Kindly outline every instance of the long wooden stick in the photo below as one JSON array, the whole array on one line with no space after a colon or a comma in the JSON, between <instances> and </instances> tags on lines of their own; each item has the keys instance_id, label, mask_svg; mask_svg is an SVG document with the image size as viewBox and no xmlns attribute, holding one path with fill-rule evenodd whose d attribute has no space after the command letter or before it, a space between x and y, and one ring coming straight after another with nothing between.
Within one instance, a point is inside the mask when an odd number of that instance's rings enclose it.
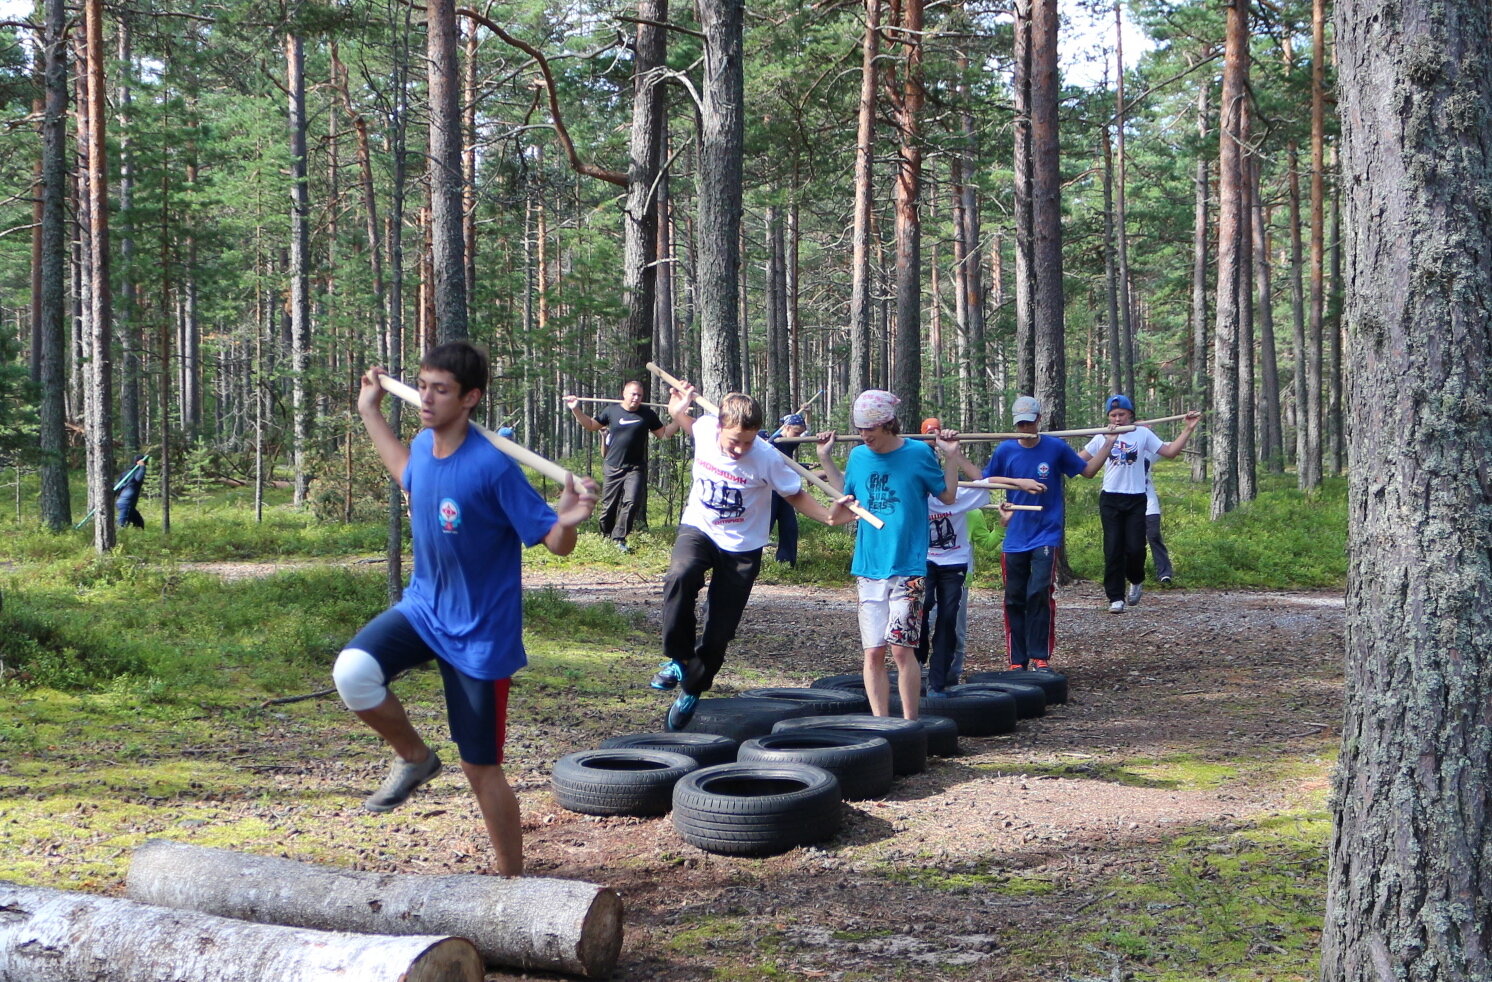
<instances>
[{"instance_id":1,"label":"long wooden stick","mask_svg":"<svg viewBox=\"0 0 1492 982\"><path fill-rule=\"evenodd\" d=\"M959 433L958 438L959 442L993 442L1032 436L1016 432L977 432L975 433ZM1108 432L1108 427L1058 431L1043 431L1040 435L1062 438L1073 438L1085 436L1102 435ZM782 444L816 442L818 437L806 435L798 438L779 438L777 442ZM835 443L860 443L863 439L857 434L836 434ZM933 434L912 434L904 433L900 435L905 439L927 442L935 441L937 437ZM1127 433L1136 429L1136 424L1115 428L1118 433Z\"/></svg>"},{"instance_id":2,"label":"long wooden stick","mask_svg":"<svg viewBox=\"0 0 1492 982\"><path fill-rule=\"evenodd\" d=\"M991 510L1033 511L1038 512L1044 510L1043 506L1035 505L1023 505L1004 503L1002 504L993 504L981 506L982 509Z\"/></svg>"},{"instance_id":3,"label":"long wooden stick","mask_svg":"<svg viewBox=\"0 0 1492 982\"><path fill-rule=\"evenodd\" d=\"M527 466L564 487L567 477L574 477L576 489L581 487L581 478L514 441L497 435L474 421L469 421L468 425L500 451L522 465ZM390 376L380 374L378 380L383 389L417 408L421 405L421 397L416 389Z\"/></svg>"},{"instance_id":4,"label":"long wooden stick","mask_svg":"<svg viewBox=\"0 0 1492 982\"><path fill-rule=\"evenodd\" d=\"M969 488L983 490L1023 490L1012 479L998 478L987 478L979 481L961 481L957 483L960 488Z\"/></svg>"},{"instance_id":5,"label":"long wooden stick","mask_svg":"<svg viewBox=\"0 0 1492 982\"><path fill-rule=\"evenodd\" d=\"M835 499L842 496L840 491L799 464L790 457L786 457L787 462L801 478ZM682 392L686 384L654 363L650 362L646 366L649 371L671 387ZM848 508L856 515L878 529L883 528L885 522L856 502L852 501ZM718 405L696 393L693 399L708 413L719 415Z\"/></svg>"},{"instance_id":6,"label":"long wooden stick","mask_svg":"<svg viewBox=\"0 0 1492 982\"><path fill-rule=\"evenodd\" d=\"M621 404L621 399L610 399L594 397L573 397L579 402L592 403L615 404ZM655 408L667 408L666 404L646 402L644 402L639 405Z\"/></svg>"}]
</instances>

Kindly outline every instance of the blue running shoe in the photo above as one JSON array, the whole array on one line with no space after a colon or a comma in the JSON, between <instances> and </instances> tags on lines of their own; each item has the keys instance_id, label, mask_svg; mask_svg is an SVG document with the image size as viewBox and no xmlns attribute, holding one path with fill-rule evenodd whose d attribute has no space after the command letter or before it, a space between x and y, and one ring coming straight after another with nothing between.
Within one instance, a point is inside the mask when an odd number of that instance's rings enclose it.
<instances>
[{"instance_id":1,"label":"blue running shoe","mask_svg":"<svg viewBox=\"0 0 1492 982\"><path fill-rule=\"evenodd\" d=\"M662 663L661 669L654 675L650 683L651 688L662 691L668 691L677 687L684 677L683 669L677 661L669 660Z\"/></svg>"},{"instance_id":2,"label":"blue running shoe","mask_svg":"<svg viewBox=\"0 0 1492 982\"><path fill-rule=\"evenodd\" d=\"M681 693L670 708L667 716L666 727L669 732L678 732L686 729L693 717L698 701L699 696L687 693Z\"/></svg>"}]
</instances>

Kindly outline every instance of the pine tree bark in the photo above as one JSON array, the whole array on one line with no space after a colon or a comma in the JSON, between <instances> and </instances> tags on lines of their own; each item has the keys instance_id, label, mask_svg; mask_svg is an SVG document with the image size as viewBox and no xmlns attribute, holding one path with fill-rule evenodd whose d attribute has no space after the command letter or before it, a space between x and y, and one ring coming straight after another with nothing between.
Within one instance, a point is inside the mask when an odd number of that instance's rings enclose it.
<instances>
[{"instance_id":1,"label":"pine tree bark","mask_svg":"<svg viewBox=\"0 0 1492 982\"><path fill-rule=\"evenodd\" d=\"M901 10L902 86L897 102L898 164L894 192L896 255L896 311L891 388L902 401L898 411L908 420L921 419L922 331L920 190L922 179L921 117L925 94L923 87L923 0L901 0Z\"/></svg>"},{"instance_id":2,"label":"pine tree bark","mask_svg":"<svg viewBox=\"0 0 1492 982\"><path fill-rule=\"evenodd\" d=\"M1239 503L1255 500L1257 494L1257 445L1256 432L1257 404L1256 399L1254 281L1252 240L1253 212L1253 184L1252 180L1254 151L1251 145L1252 106L1247 98L1243 102L1240 128L1244 154L1240 164L1240 210L1238 219L1242 227L1239 235L1238 318L1238 394L1236 456Z\"/></svg>"},{"instance_id":3,"label":"pine tree bark","mask_svg":"<svg viewBox=\"0 0 1492 982\"><path fill-rule=\"evenodd\" d=\"M1209 166L1205 155L1199 150L1194 167L1194 224L1193 231L1190 354L1191 396L1195 407L1205 410L1210 405L1209 370L1210 338L1207 303L1207 289L1209 226L1208 210ZM1193 443L1197 453L1191 457L1191 476L1194 481L1206 481L1209 426L1199 428ZM1197 104L1197 130L1199 147L1205 144L1208 133L1209 99L1209 84L1198 85Z\"/></svg>"},{"instance_id":4,"label":"pine tree bark","mask_svg":"<svg viewBox=\"0 0 1492 982\"><path fill-rule=\"evenodd\" d=\"M789 405L791 398L788 374L789 354L787 316L786 250L783 218L779 207L774 205L766 209L766 231L768 243L768 268L766 298L768 335L766 349L767 375L767 408L769 424L771 418L793 410L796 405Z\"/></svg>"},{"instance_id":5,"label":"pine tree bark","mask_svg":"<svg viewBox=\"0 0 1492 982\"><path fill-rule=\"evenodd\" d=\"M1211 514L1214 519L1235 509L1239 502L1237 455L1239 394L1238 363L1241 320L1240 299L1249 285L1242 272L1248 224L1243 195L1244 122L1248 75L1248 12L1245 5L1237 2L1228 8L1225 59L1219 117L1219 209L1213 397L1210 454L1213 464Z\"/></svg>"},{"instance_id":6,"label":"pine tree bark","mask_svg":"<svg viewBox=\"0 0 1492 982\"><path fill-rule=\"evenodd\" d=\"M87 57L86 68L88 101L87 192L89 199L88 253L91 273L88 299L91 349L87 377L91 415L87 421L88 465L91 499L98 510L93 524L95 549L102 555L115 546L117 526L114 520L113 456L112 325L108 212L107 110L102 0L85 0L84 15Z\"/></svg>"},{"instance_id":7,"label":"pine tree bark","mask_svg":"<svg viewBox=\"0 0 1492 982\"><path fill-rule=\"evenodd\" d=\"M742 329L737 308L741 293L739 276L744 124L743 24L744 0L699 0L698 9L705 40L698 186L698 296L701 336L701 391L714 397L742 389L743 369L740 348Z\"/></svg>"},{"instance_id":8,"label":"pine tree bark","mask_svg":"<svg viewBox=\"0 0 1492 982\"><path fill-rule=\"evenodd\" d=\"M1309 491L1319 487L1322 477L1323 411L1322 386L1322 367L1324 298L1323 287L1324 259L1324 176L1325 86L1324 77L1325 49L1325 0L1312 0L1311 148L1310 307L1307 339L1305 437L1304 453L1299 464L1299 482L1302 489Z\"/></svg>"},{"instance_id":9,"label":"pine tree bark","mask_svg":"<svg viewBox=\"0 0 1492 982\"><path fill-rule=\"evenodd\" d=\"M1341 0L1337 8L1346 320L1348 327L1349 572L1347 595L1346 712L1335 784L1321 961L1323 982L1400 979L1445 982L1492 978L1492 772L1492 575L1486 543L1492 535L1492 501L1484 471L1492 452L1492 425L1485 408L1492 367L1492 220L1484 196L1492 176L1492 25L1480 0Z\"/></svg>"},{"instance_id":10,"label":"pine tree bark","mask_svg":"<svg viewBox=\"0 0 1492 982\"><path fill-rule=\"evenodd\" d=\"M986 295L983 280L983 257L979 203L975 179L978 167L979 151L970 91L966 78L969 67L969 53L961 47L958 58L960 72L959 95L962 144L959 149L960 177L957 188L960 220L955 233L955 241L961 245L956 255L960 275L957 280L962 298L963 319L960 325L960 336L966 348L960 359L960 426L983 427L991 421L989 401L980 394L986 389Z\"/></svg>"},{"instance_id":11,"label":"pine tree bark","mask_svg":"<svg viewBox=\"0 0 1492 982\"><path fill-rule=\"evenodd\" d=\"M308 385L310 323L309 268L309 201L306 138L306 116L303 39L297 34L287 34L285 41L291 168L290 294L289 301L292 402L292 437L294 504L299 508L305 504L309 482L308 463L311 412Z\"/></svg>"},{"instance_id":12,"label":"pine tree bark","mask_svg":"<svg viewBox=\"0 0 1492 982\"><path fill-rule=\"evenodd\" d=\"M1117 1L1114 5L1115 29L1116 79L1115 148L1117 159L1115 169L1114 220L1117 233L1117 298L1120 317L1122 391L1134 395L1136 391L1135 368L1136 334L1132 311L1127 233L1127 162L1125 130L1127 114L1124 91L1124 76L1122 14L1121 6Z\"/></svg>"},{"instance_id":13,"label":"pine tree bark","mask_svg":"<svg viewBox=\"0 0 1492 982\"><path fill-rule=\"evenodd\" d=\"M1031 25L1033 5L1042 0L1016 0L1013 6L1014 22L1013 93L1014 111L1013 129L1014 267L1014 293L1016 388L1020 394L1034 394L1036 387L1034 232L1032 210L1033 143L1031 101L1032 46Z\"/></svg>"},{"instance_id":14,"label":"pine tree bark","mask_svg":"<svg viewBox=\"0 0 1492 982\"><path fill-rule=\"evenodd\" d=\"M1124 346L1125 331L1121 322L1119 308L1119 289L1115 242L1115 226L1113 206L1113 177L1114 173L1113 146L1109 127L1106 123L1101 129L1101 150L1103 158L1103 206L1104 236L1103 247L1105 274L1106 330L1108 361L1108 387L1111 392L1126 392Z\"/></svg>"},{"instance_id":15,"label":"pine tree bark","mask_svg":"<svg viewBox=\"0 0 1492 982\"><path fill-rule=\"evenodd\" d=\"M658 204L656 194L657 179L662 163L660 150L663 136L665 86L658 73L666 66L666 42L667 0L639 0L634 62L632 127L630 134L626 205L624 211L624 289L628 313L617 364L627 379L648 379L645 365L652 359L657 277Z\"/></svg>"},{"instance_id":16,"label":"pine tree bark","mask_svg":"<svg viewBox=\"0 0 1492 982\"><path fill-rule=\"evenodd\" d=\"M132 215L135 179L129 119L131 114L133 61L132 28L128 17L120 16L116 26L120 75L117 88L117 127L119 154L118 198L121 220L118 253L119 302L115 310L115 332L119 339L123 363L120 375L120 411L123 447L129 454L142 452L141 364L140 353L143 348L141 326L136 317L136 290L134 264L135 246Z\"/></svg>"},{"instance_id":17,"label":"pine tree bark","mask_svg":"<svg viewBox=\"0 0 1492 982\"><path fill-rule=\"evenodd\" d=\"M1061 429L1066 423L1066 371L1061 212L1058 58L1059 13L1056 0L1033 0L1031 24L1031 205L1034 288L1033 324L1036 396L1043 405L1043 424L1049 428Z\"/></svg>"},{"instance_id":18,"label":"pine tree bark","mask_svg":"<svg viewBox=\"0 0 1492 982\"><path fill-rule=\"evenodd\" d=\"M854 193L850 314L850 387L857 393L871 386L872 347L871 328L872 315L870 258L873 197L874 130L876 107L876 63L879 53L879 36L880 0L865 0L866 24L862 47L861 83L858 113Z\"/></svg>"},{"instance_id":19,"label":"pine tree bark","mask_svg":"<svg viewBox=\"0 0 1492 982\"><path fill-rule=\"evenodd\" d=\"M1283 462L1279 386L1272 306L1272 269L1270 255L1267 212L1262 203L1261 180L1261 157L1253 156L1251 170L1252 230L1253 234L1253 262L1257 299L1255 307L1259 339L1261 435L1260 457L1270 473L1283 473Z\"/></svg>"},{"instance_id":20,"label":"pine tree bark","mask_svg":"<svg viewBox=\"0 0 1492 982\"><path fill-rule=\"evenodd\" d=\"M466 338L469 333L465 287L462 206L462 115L460 109L460 77L458 69L458 42L454 0L427 0L428 91L430 108L428 177L430 183L434 322L432 339L435 344Z\"/></svg>"},{"instance_id":21,"label":"pine tree bark","mask_svg":"<svg viewBox=\"0 0 1492 982\"><path fill-rule=\"evenodd\" d=\"M65 261L68 239L65 225L67 76L66 65L66 9L63 0L45 0L44 61L44 110L42 126L42 203L40 300L41 320L41 397L39 418L40 480L40 504L42 521L54 531L62 531L72 525L70 491L66 456L65 403L66 328Z\"/></svg>"}]
</instances>

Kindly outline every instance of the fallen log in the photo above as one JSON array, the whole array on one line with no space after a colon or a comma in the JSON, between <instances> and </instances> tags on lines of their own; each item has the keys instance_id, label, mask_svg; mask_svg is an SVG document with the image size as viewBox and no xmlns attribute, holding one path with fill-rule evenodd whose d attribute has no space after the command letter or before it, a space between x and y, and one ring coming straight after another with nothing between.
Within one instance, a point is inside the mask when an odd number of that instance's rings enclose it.
<instances>
[{"instance_id":1,"label":"fallen log","mask_svg":"<svg viewBox=\"0 0 1492 982\"><path fill-rule=\"evenodd\" d=\"M75 982L82 979L114 982L259 982L281 980L299 982L481 982L484 974L481 957L469 940L453 937L347 934L259 924L113 898L0 882L0 978L9 982Z\"/></svg>"},{"instance_id":2,"label":"fallen log","mask_svg":"<svg viewBox=\"0 0 1492 982\"><path fill-rule=\"evenodd\" d=\"M621 897L609 888L583 882L546 878L504 878L471 874L433 876L361 872L153 839L135 850L127 880L127 895L137 900L264 923L279 923L330 930L387 933L447 934L471 939L489 966L533 968L592 977L608 976L616 963L622 943Z\"/></svg>"}]
</instances>

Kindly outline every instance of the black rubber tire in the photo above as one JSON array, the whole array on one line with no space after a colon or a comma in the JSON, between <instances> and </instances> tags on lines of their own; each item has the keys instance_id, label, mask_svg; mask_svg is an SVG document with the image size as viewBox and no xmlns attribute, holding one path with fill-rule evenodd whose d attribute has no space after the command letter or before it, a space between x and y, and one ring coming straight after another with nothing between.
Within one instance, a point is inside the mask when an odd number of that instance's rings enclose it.
<instances>
[{"instance_id":1,"label":"black rubber tire","mask_svg":"<svg viewBox=\"0 0 1492 982\"><path fill-rule=\"evenodd\" d=\"M738 754L739 762L778 763L799 763L820 767L833 773L839 781L842 797L846 800L860 800L882 796L891 788L894 777L892 751L889 742L883 737L840 730L796 729L751 739L741 744Z\"/></svg>"},{"instance_id":2,"label":"black rubber tire","mask_svg":"<svg viewBox=\"0 0 1492 982\"><path fill-rule=\"evenodd\" d=\"M810 683L810 688L817 689L841 689L852 691L864 692L864 683L862 674L850 674L830 676L817 679Z\"/></svg>"},{"instance_id":3,"label":"black rubber tire","mask_svg":"<svg viewBox=\"0 0 1492 982\"><path fill-rule=\"evenodd\" d=\"M977 693L955 694L950 689L946 696L934 699L924 696L919 702L919 715L935 715L952 719L958 727L959 736L984 737L1013 732L1018 722L1015 699L1007 694L990 691ZM902 712L900 700L893 698L889 709L894 714Z\"/></svg>"},{"instance_id":4,"label":"black rubber tire","mask_svg":"<svg viewBox=\"0 0 1492 982\"><path fill-rule=\"evenodd\" d=\"M696 770L674 785L672 825L685 841L709 852L733 855L770 855L834 836L842 821L841 795L837 777L821 768L798 764L736 763Z\"/></svg>"},{"instance_id":5,"label":"black rubber tire","mask_svg":"<svg viewBox=\"0 0 1492 982\"><path fill-rule=\"evenodd\" d=\"M798 703L818 714L833 714L864 713L869 711L869 704L862 691L846 688L764 688L742 692L742 697L784 699Z\"/></svg>"},{"instance_id":6,"label":"black rubber tire","mask_svg":"<svg viewBox=\"0 0 1492 982\"><path fill-rule=\"evenodd\" d=\"M1010 682L1039 685L1046 694L1048 706L1066 704L1068 697L1068 677L1063 673L1051 671L1000 671L974 673L966 677L966 681L972 683L999 682Z\"/></svg>"},{"instance_id":7,"label":"black rubber tire","mask_svg":"<svg viewBox=\"0 0 1492 982\"><path fill-rule=\"evenodd\" d=\"M558 803L567 810L594 815L663 815L670 809L674 784L682 777L699 768L693 758L673 752L639 749L601 749L574 753L556 760L551 777L551 788Z\"/></svg>"},{"instance_id":8,"label":"black rubber tire","mask_svg":"<svg viewBox=\"0 0 1492 982\"><path fill-rule=\"evenodd\" d=\"M1003 692L1013 697L1016 701L1017 714L1020 719L1036 718L1045 715L1047 702L1045 692L1040 686L1024 683L1002 682L973 682L953 687L947 691L954 692L969 692L990 691Z\"/></svg>"},{"instance_id":9,"label":"black rubber tire","mask_svg":"<svg viewBox=\"0 0 1492 982\"><path fill-rule=\"evenodd\" d=\"M715 734L683 732L660 732L613 737L601 742L602 749L641 749L660 750L684 755L693 758L699 767L711 766L736 760L738 741Z\"/></svg>"},{"instance_id":10,"label":"black rubber tire","mask_svg":"<svg viewBox=\"0 0 1492 982\"><path fill-rule=\"evenodd\" d=\"M958 743L958 728L954 721L946 717L935 715L919 715L918 723L921 723L927 736L927 751L929 756L948 757L958 755L960 751Z\"/></svg>"},{"instance_id":11,"label":"black rubber tire","mask_svg":"<svg viewBox=\"0 0 1492 982\"><path fill-rule=\"evenodd\" d=\"M818 711L791 700L745 697L737 696L716 698L702 697L697 704L694 716L686 728L688 732L722 735L739 742L771 732L774 725L781 720L804 716L821 715Z\"/></svg>"},{"instance_id":12,"label":"black rubber tire","mask_svg":"<svg viewBox=\"0 0 1492 982\"><path fill-rule=\"evenodd\" d=\"M927 766L927 737L925 729L919 722L905 720L898 717L881 717L859 714L840 716L821 716L784 720L773 728L773 733L784 733L806 728L823 729L862 735L867 733L885 738L891 746L893 757L893 770L898 777L922 772Z\"/></svg>"}]
</instances>

